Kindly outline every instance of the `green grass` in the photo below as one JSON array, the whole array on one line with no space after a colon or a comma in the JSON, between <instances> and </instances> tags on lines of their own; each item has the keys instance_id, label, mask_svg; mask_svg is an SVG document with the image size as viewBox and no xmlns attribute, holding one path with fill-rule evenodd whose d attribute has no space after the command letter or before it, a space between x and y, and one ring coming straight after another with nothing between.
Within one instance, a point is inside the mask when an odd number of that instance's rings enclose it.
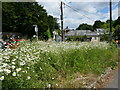
<instances>
[{"instance_id":1,"label":"green grass","mask_svg":"<svg viewBox=\"0 0 120 90\"><path fill-rule=\"evenodd\" d=\"M3 88L9 87L10 88L37 88L54 87L72 87L73 84L70 81L75 79L74 74L79 72L80 74L84 75L88 75L91 73L97 76L98 76L104 72L107 68L112 66L113 67L117 65L116 63L117 59L116 60L117 54L117 49L113 46L110 45L106 43L93 43L87 42L89 43L69 42L60 43L50 42L45 42L39 41L41 42L34 42L30 43L26 42L22 43L20 47L13 50L7 50L3 52L1 57L3 58L2 63L2 67L6 62L7 66L3 67L0 68L0 70L3 70L0 75L4 76L4 80L2 82ZM11 72L7 74L5 70L3 69L7 69L12 71ZM18 72L16 72L17 67L22 69ZM15 72L18 74L15 76L13 76L13 72ZM14 70L11 66L15 66ZM29 75L30 79L27 79ZM82 87L81 85L78 87ZM23 64L20 63L25 63Z\"/></svg>"}]
</instances>

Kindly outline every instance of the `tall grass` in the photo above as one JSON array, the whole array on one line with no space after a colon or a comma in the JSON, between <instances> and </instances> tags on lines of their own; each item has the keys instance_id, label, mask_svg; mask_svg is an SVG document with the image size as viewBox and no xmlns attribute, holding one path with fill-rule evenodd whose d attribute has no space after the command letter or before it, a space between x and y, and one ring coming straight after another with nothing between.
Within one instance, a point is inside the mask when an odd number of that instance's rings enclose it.
<instances>
[{"instance_id":1,"label":"tall grass","mask_svg":"<svg viewBox=\"0 0 120 90\"><path fill-rule=\"evenodd\" d=\"M99 75L104 72L104 70L108 67L115 66L116 62L115 55L117 55L117 49L113 46L109 45L108 43L102 42L98 43L98 42L93 43L91 42L86 42L82 43L78 42L64 42L60 43L52 42L34 41L36 42L28 43L30 42L25 42L21 43L21 46L17 48L12 50L8 49L4 51L5 52L0 51L1 55L0 58L0 62L1 64L0 69L2 84L3 88L9 87L10 88L38 88L53 87L57 87L59 82L58 77L60 75L64 78L65 78L74 74L78 72L82 74L87 74L92 73L96 75Z\"/></svg>"}]
</instances>

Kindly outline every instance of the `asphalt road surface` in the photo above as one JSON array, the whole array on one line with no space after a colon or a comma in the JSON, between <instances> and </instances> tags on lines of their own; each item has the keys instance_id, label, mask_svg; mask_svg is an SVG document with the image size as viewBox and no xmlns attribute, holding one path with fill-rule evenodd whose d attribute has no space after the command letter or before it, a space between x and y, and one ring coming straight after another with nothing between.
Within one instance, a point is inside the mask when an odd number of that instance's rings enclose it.
<instances>
[{"instance_id":1,"label":"asphalt road surface","mask_svg":"<svg viewBox=\"0 0 120 90\"><path fill-rule=\"evenodd\" d=\"M120 76L120 66L118 67L119 69L115 72L113 80L108 84L108 88L118 88L120 90L120 77L117 76ZM118 48L120 51L120 45L119 43ZM119 53L119 55L120 55L120 54ZM120 64L119 63L119 65L120 65Z\"/></svg>"},{"instance_id":2,"label":"asphalt road surface","mask_svg":"<svg viewBox=\"0 0 120 90\"><path fill-rule=\"evenodd\" d=\"M120 49L120 44L118 44L118 49Z\"/></svg>"},{"instance_id":3,"label":"asphalt road surface","mask_svg":"<svg viewBox=\"0 0 120 90\"><path fill-rule=\"evenodd\" d=\"M108 84L108 88L118 88L118 90L120 90L120 77L119 76L120 76L120 66L118 66L118 69L116 71L114 75L114 77L113 80ZM118 49L120 49L120 44L118 44ZM120 53L119 51L118 53ZM119 54L120 55L120 54ZM118 57L119 57L119 56ZM120 58L119 58L120 59ZM120 65L120 64L119 65Z\"/></svg>"},{"instance_id":4,"label":"asphalt road surface","mask_svg":"<svg viewBox=\"0 0 120 90\"><path fill-rule=\"evenodd\" d=\"M115 73L113 80L108 84L108 88L118 88L119 86L118 87L118 82L120 79L119 77L118 79L119 74L118 76L118 69Z\"/></svg>"}]
</instances>

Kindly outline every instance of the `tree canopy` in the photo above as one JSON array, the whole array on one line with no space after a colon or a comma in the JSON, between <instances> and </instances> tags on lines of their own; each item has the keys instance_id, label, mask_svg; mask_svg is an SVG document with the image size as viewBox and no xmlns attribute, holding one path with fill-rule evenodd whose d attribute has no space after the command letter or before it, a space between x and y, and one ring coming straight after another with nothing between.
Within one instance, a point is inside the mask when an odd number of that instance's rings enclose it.
<instances>
[{"instance_id":1,"label":"tree canopy","mask_svg":"<svg viewBox=\"0 0 120 90\"><path fill-rule=\"evenodd\" d=\"M115 19L115 23L114 21L113 25L114 29L117 25L120 25L120 15L116 21Z\"/></svg>"},{"instance_id":2,"label":"tree canopy","mask_svg":"<svg viewBox=\"0 0 120 90\"><path fill-rule=\"evenodd\" d=\"M15 32L22 33L24 35L29 35L27 36L32 37L35 33L33 25L38 25L39 38L40 37L44 39L48 39L52 34L53 35L52 33L54 29L59 29L59 25L57 23L57 19L52 16L47 14L46 10L40 5L36 2L3 2L2 7L2 22L3 32ZM45 34L48 32L49 34ZM49 35L50 33L51 35Z\"/></svg>"},{"instance_id":3,"label":"tree canopy","mask_svg":"<svg viewBox=\"0 0 120 90\"><path fill-rule=\"evenodd\" d=\"M101 27L101 26L105 23L99 20L96 20L93 25L93 29L96 30L96 29Z\"/></svg>"},{"instance_id":4,"label":"tree canopy","mask_svg":"<svg viewBox=\"0 0 120 90\"><path fill-rule=\"evenodd\" d=\"M119 39L120 41L120 36L119 38L120 34L120 15L117 20L112 21L112 30L113 38L115 39ZM109 32L110 30L110 20L106 20L106 21L103 25L102 24L100 28L104 28L105 29Z\"/></svg>"},{"instance_id":5,"label":"tree canopy","mask_svg":"<svg viewBox=\"0 0 120 90\"><path fill-rule=\"evenodd\" d=\"M96 20L93 25L84 24L84 23L79 25L79 27L75 29L78 30L96 30L97 28L101 28L106 29L109 33L110 29L110 20L109 19L104 22L100 21L101 20ZM114 20L112 20L112 34L114 39L119 39L120 41L120 36L119 38L120 34L120 17L119 15L118 19Z\"/></svg>"},{"instance_id":6,"label":"tree canopy","mask_svg":"<svg viewBox=\"0 0 120 90\"><path fill-rule=\"evenodd\" d=\"M90 25L83 23L84 24L80 24L78 28L75 29L77 30L93 30L93 29L92 25Z\"/></svg>"},{"instance_id":7,"label":"tree canopy","mask_svg":"<svg viewBox=\"0 0 120 90\"><path fill-rule=\"evenodd\" d=\"M120 41L120 15L117 20L114 21L113 26L115 29L114 33L113 34L113 35L115 39L119 39Z\"/></svg>"}]
</instances>

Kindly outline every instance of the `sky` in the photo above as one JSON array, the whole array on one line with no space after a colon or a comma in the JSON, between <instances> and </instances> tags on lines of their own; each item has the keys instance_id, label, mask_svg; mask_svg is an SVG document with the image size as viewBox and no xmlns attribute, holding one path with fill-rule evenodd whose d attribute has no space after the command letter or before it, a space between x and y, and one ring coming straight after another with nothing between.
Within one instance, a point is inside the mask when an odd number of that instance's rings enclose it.
<instances>
[{"instance_id":1,"label":"sky","mask_svg":"<svg viewBox=\"0 0 120 90\"><path fill-rule=\"evenodd\" d=\"M80 24L85 23L90 24L88 25L93 25L96 20L100 20L105 22L107 20L110 18L109 11L109 1L111 0L37 0L38 3L44 7L44 9L46 9L48 14L53 16L53 17L57 18L57 22L60 23L60 2L63 1L66 5L63 5L63 16L64 28L68 27L67 26L71 29L76 29ZM115 20L117 19L119 15L118 14L118 10L120 10L120 6L119 2L120 0L112 0L112 19ZM68 7L69 5L71 7ZM68 6L66 6L67 4Z\"/></svg>"}]
</instances>

